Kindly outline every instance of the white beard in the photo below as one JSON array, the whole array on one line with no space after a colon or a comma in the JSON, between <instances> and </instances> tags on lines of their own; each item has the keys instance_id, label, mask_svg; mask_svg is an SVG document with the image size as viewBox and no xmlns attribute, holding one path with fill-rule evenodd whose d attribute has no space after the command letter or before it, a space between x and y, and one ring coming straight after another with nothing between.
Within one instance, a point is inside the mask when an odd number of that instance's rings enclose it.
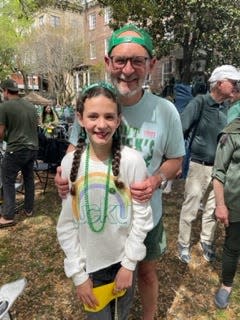
<instances>
[{"instance_id":1,"label":"white beard","mask_svg":"<svg viewBox=\"0 0 240 320\"><path fill-rule=\"evenodd\" d=\"M115 86L117 89L120 96L125 97L132 97L134 96L141 91L142 91L142 86L144 85L145 79L139 80L138 81L138 86L133 90L130 89L125 87L122 87L121 84L119 84L115 78L112 78L112 82ZM126 76L125 78L123 74L121 77L122 80L125 80Z\"/></svg>"}]
</instances>

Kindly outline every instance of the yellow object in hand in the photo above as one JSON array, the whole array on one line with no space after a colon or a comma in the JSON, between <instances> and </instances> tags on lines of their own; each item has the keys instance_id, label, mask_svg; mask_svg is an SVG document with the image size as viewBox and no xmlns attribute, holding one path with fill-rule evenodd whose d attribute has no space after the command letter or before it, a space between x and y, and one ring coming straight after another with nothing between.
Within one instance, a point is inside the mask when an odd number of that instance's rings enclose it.
<instances>
[{"instance_id":1,"label":"yellow object in hand","mask_svg":"<svg viewBox=\"0 0 240 320\"><path fill-rule=\"evenodd\" d=\"M84 307L85 311L95 312L99 312L101 310L109 304L111 300L115 299L122 296L126 293L126 289L118 291L119 292L114 293L114 291L115 283L113 282L111 283L94 288L93 287L93 292L98 301L99 304L97 305L95 309L91 308L84 304Z\"/></svg>"}]
</instances>

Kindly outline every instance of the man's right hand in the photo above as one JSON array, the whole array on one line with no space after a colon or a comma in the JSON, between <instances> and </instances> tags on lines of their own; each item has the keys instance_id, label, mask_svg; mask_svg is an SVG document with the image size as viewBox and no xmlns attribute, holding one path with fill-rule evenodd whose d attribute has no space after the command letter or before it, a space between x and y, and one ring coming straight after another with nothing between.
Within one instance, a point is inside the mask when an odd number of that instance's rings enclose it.
<instances>
[{"instance_id":1,"label":"man's right hand","mask_svg":"<svg viewBox=\"0 0 240 320\"><path fill-rule=\"evenodd\" d=\"M227 228L229 225L229 212L227 206L224 204L220 205L217 205L215 209L215 214L217 221L219 221L225 225Z\"/></svg>"},{"instance_id":2,"label":"man's right hand","mask_svg":"<svg viewBox=\"0 0 240 320\"><path fill-rule=\"evenodd\" d=\"M59 196L63 199L65 199L67 195L70 190L69 189L68 179L62 178L61 175L62 171L60 165L58 168L57 166L57 171L54 179L56 187L57 187L58 192Z\"/></svg>"}]
</instances>

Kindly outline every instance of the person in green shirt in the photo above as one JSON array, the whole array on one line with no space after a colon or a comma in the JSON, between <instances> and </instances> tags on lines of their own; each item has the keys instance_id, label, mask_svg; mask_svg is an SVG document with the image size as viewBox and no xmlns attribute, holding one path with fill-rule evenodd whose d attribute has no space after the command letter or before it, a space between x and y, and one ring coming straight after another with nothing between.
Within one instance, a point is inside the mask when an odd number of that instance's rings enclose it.
<instances>
[{"instance_id":1,"label":"person in green shirt","mask_svg":"<svg viewBox=\"0 0 240 320\"><path fill-rule=\"evenodd\" d=\"M239 182L240 178L240 118L237 118L226 126L222 133L217 149L212 175L216 206L215 213L216 219L225 225L225 238L223 246L222 265L222 283L215 296L215 303L218 308L223 309L227 307L229 302L229 298L231 293L240 255L240 212L239 208L240 190L240 186Z\"/></svg>"},{"instance_id":2,"label":"person in green shirt","mask_svg":"<svg viewBox=\"0 0 240 320\"><path fill-rule=\"evenodd\" d=\"M188 103L181 114L183 132L185 137L190 135L194 132L190 150L191 154L188 175L186 179L184 195L184 201L182 205L179 222L178 247L179 259L184 263L188 264L191 260L191 249L192 242L191 240L192 224L197 216L201 201L205 208L202 213L202 226L201 228L199 246L203 253L204 259L211 263L216 259L214 241L216 226L216 222L213 215L215 207L215 202L214 195L211 183L211 175L214 162L218 136L225 126L227 122L226 109L224 102L233 97L237 87L237 83L240 79L240 73L233 65L222 65L214 69L209 79L210 91L203 95L198 95Z\"/></svg>"},{"instance_id":3,"label":"person in green shirt","mask_svg":"<svg viewBox=\"0 0 240 320\"><path fill-rule=\"evenodd\" d=\"M18 172L21 171L23 176L25 193L24 205L24 209L27 216L32 215L34 202L34 174L33 170L34 162L37 157L38 151L38 135L37 131L38 123L38 117L37 112L33 104L26 100L18 96L18 84L9 78L1 83L1 88L2 88L5 101L0 106L0 140L5 140L7 143L6 151L2 163L2 176L3 196L4 194L2 216L0 219L0 228L9 227L15 224L14 218L15 214L15 183Z\"/></svg>"}]
</instances>

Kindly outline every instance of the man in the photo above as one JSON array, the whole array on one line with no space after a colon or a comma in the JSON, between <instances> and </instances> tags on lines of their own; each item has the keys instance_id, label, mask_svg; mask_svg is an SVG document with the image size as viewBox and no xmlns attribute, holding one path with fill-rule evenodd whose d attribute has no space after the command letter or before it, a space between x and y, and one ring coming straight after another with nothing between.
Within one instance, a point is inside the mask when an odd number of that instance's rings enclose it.
<instances>
[{"instance_id":1,"label":"man","mask_svg":"<svg viewBox=\"0 0 240 320\"><path fill-rule=\"evenodd\" d=\"M232 122L235 118L240 117L240 91L238 92L236 92L230 102L231 102L231 105L229 109L228 110L227 117L227 121L228 123Z\"/></svg>"},{"instance_id":2,"label":"man","mask_svg":"<svg viewBox=\"0 0 240 320\"><path fill-rule=\"evenodd\" d=\"M37 125L38 127L37 114L35 108L31 103L26 100L20 98L18 94L18 84L9 78L1 83L1 87L3 90L3 94L5 101L0 106L0 140L4 140L7 142L7 146L2 163L2 182L4 199L3 202L3 211L2 216L0 219L0 228L9 227L15 224L14 218L15 212L15 183L18 172L21 171L23 176L25 193L24 206L25 212L27 216L32 216L34 200L34 178L33 167L38 151L38 144Z\"/></svg>"},{"instance_id":3,"label":"man","mask_svg":"<svg viewBox=\"0 0 240 320\"><path fill-rule=\"evenodd\" d=\"M240 74L235 67L228 65L223 65L214 70L209 80L210 84L210 93L196 96L186 107L181 115L183 130L184 134L191 128L196 128L191 148L191 159L189 167L189 172L186 180L185 189L185 199L183 203L180 216L178 242L179 257L182 262L189 263L191 258L190 253L190 242L192 222L196 219L201 200L203 201L204 207L202 218L202 228L200 236L200 244L205 259L210 262L215 260L215 252L213 247L214 235L216 227L216 221L214 217L215 202L211 179L212 168L214 161L217 144L218 135L226 124L226 111L222 104L226 99L230 99L233 95L236 88L237 82L240 78Z\"/></svg>"},{"instance_id":4,"label":"man","mask_svg":"<svg viewBox=\"0 0 240 320\"><path fill-rule=\"evenodd\" d=\"M144 261L139 263L138 278L139 292L142 299L143 307L143 320L149 320L153 319L157 308L158 286L158 280L156 270L156 259L162 254L165 249L162 221L161 184L166 183L166 180L174 178L181 166L184 147L181 124L177 110L171 102L143 90L142 87L147 77L151 72L157 59L153 58L153 50L152 41L149 34L133 25L127 25L113 33L109 41L108 54L105 58L106 68L110 76L112 82L117 88L121 105L122 105L123 125L122 135L124 144L137 149L141 152L146 162L149 173L149 178L145 181L132 186L131 191L133 198L139 201L145 201L151 199L151 203L153 211L155 228L148 234L145 242L147 249L147 255ZM79 125L75 125L72 131L69 150L73 149L77 142ZM61 195L66 191L66 181L60 178L58 173L55 179ZM167 160L163 162L163 157Z\"/></svg>"}]
</instances>

